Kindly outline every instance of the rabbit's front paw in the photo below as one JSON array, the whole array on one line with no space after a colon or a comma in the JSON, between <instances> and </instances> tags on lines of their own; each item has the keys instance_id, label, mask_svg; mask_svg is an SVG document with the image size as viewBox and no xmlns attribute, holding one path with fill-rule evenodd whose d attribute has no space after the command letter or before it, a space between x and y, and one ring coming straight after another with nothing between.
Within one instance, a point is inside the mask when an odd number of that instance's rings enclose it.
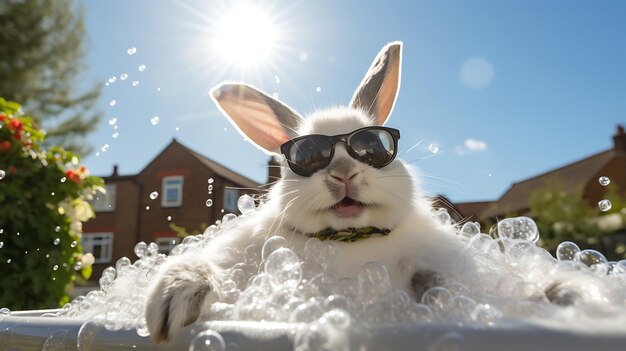
<instances>
[{"instance_id":1,"label":"rabbit's front paw","mask_svg":"<svg viewBox=\"0 0 626 351\"><path fill-rule=\"evenodd\" d=\"M219 300L215 287L214 270L201 258L191 259L187 257L185 261L179 260L165 266L149 292L146 308L146 320L148 328L152 337L157 343L166 342L172 339L180 329L192 323L199 317L204 303Z\"/></svg>"}]
</instances>

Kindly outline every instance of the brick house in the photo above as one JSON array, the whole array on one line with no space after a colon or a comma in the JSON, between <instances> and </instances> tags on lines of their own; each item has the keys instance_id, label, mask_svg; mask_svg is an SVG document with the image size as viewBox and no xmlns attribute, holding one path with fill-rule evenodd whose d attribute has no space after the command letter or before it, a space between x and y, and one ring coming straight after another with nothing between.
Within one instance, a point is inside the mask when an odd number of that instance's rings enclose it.
<instances>
[{"instance_id":1,"label":"brick house","mask_svg":"<svg viewBox=\"0 0 626 351\"><path fill-rule=\"evenodd\" d=\"M107 190L107 194L98 194L92 203L97 217L84 224L82 242L85 251L93 253L96 259L92 279L97 280L103 269L114 264L120 258L125 256L135 260L134 247L140 241L157 243L161 252L168 252L180 239L170 227L171 223L185 228L189 232L201 230L202 226L210 225L222 217L224 213L238 213L237 202L239 196L245 193L255 193L262 189L261 185L191 150L174 139L163 150L136 175L119 175L117 165L110 176L103 177Z\"/></svg>"}]
</instances>

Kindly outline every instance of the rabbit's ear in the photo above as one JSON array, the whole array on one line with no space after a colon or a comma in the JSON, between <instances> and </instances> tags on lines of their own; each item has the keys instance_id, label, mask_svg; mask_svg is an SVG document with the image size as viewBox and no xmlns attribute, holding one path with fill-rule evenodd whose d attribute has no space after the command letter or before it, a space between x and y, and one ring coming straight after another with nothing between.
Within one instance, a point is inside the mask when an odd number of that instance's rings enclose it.
<instances>
[{"instance_id":1,"label":"rabbit's ear","mask_svg":"<svg viewBox=\"0 0 626 351\"><path fill-rule=\"evenodd\" d=\"M223 113L239 131L243 135L249 139L253 144L269 154L278 153L281 144L297 136L296 130L302 122L302 118L288 106L258 90L248 85L242 84L221 84L211 90L211 96Z\"/></svg>"},{"instance_id":2,"label":"rabbit's ear","mask_svg":"<svg viewBox=\"0 0 626 351\"><path fill-rule=\"evenodd\" d=\"M352 107L361 109L368 113L375 118L375 123L379 125L384 125L391 113L400 87L401 67L402 43L398 41L387 44L379 53L373 62L363 80L352 98L350 105Z\"/></svg>"}]
</instances>

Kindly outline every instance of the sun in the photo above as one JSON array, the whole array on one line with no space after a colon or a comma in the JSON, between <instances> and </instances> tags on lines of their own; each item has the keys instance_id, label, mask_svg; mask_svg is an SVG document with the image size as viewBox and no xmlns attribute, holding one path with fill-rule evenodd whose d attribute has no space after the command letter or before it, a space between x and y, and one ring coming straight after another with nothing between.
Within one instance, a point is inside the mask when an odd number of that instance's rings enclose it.
<instances>
[{"instance_id":1,"label":"sun","mask_svg":"<svg viewBox=\"0 0 626 351\"><path fill-rule=\"evenodd\" d=\"M221 16L216 23L216 30L214 34L214 49L219 56L228 64L243 68L247 68L260 65L268 61L274 51L278 37L278 30L271 14L252 4L240 4Z\"/></svg>"}]
</instances>

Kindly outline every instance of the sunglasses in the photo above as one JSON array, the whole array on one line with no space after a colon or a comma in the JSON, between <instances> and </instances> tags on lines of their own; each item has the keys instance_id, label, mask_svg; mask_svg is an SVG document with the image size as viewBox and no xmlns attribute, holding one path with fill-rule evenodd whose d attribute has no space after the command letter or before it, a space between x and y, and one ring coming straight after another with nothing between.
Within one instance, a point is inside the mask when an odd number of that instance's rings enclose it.
<instances>
[{"instance_id":1,"label":"sunglasses","mask_svg":"<svg viewBox=\"0 0 626 351\"><path fill-rule=\"evenodd\" d=\"M397 153L397 144L401 134L397 129L379 126L370 126L358 129L350 133L332 136L314 134L298 137L290 140L281 145L280 150L285 156L292 171L301 176L308 177L329 165L334 155L334 148L337 143L342 142L346 145L348 152L352 158L376 168L382 168L393 161Z\"/></svg>"}]
</instances>

